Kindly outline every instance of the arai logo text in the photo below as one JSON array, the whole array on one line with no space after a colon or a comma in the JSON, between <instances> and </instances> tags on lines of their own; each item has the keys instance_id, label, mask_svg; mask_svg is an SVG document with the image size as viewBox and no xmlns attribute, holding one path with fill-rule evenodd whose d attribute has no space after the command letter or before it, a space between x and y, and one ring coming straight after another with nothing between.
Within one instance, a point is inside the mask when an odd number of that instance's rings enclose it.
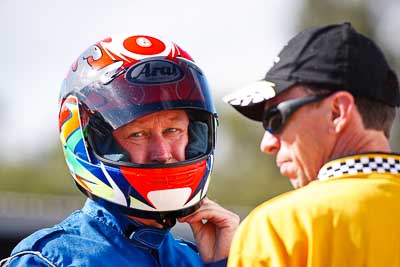
<instances>
[{"instance_id":1,"label":"arai logo text","mask_svg":"<svg viewBox=\"0 0 400 267\"><path fill-rule=\"evenodd\" d=\"M129 82L137 84L155 84L173 82L182 79L184 74L182 70L178 65L173 62L165 60L150 60L134 65L126 72L125 77Z\"/></svg>"}]
</instances>

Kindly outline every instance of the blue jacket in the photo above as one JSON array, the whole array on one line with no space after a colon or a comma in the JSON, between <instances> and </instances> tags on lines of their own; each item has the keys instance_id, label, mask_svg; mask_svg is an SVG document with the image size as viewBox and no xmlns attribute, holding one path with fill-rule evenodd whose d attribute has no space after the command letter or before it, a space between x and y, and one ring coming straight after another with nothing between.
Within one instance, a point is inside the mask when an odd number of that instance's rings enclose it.
<instances>
[{"instance_id":1,"label":"blue jacket","mask_svg":"<svg viewBox=\"0 0 400 267\"><path fill-rule=\"evenodd\" d=\"M40 230L27 237L18 244L12 252L11 257L3 261L4 266L47 266L93 266L97 267L106 266L115 266L119 267L136 266L154 267L159 266L207 266L211 267L226 266L226 259L215 263L207 264L203 263L194 244L187 241L174 239L169 230L150 227L140 224L119 213L108 210L94 201L88 199L82 210L75 211L61 223L53 227Z\"/></svg>"}]
</instances>

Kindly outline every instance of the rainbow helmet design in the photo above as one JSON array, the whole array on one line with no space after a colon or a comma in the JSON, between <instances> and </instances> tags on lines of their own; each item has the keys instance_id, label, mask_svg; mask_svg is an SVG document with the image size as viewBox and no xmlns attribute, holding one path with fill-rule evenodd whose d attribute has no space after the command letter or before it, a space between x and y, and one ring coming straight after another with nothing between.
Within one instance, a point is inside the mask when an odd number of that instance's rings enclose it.
<instances>
[{"instance_id":1,"label":"rainbow helmet design","mask_svg":"<svg viewBox=\"0 0 400 267\"><path fill-rule=\"evenodd\" d=\"M206 77L190 56L176 44L161 38L147 35L120 35L107 38L91 46L73 63L62 85L59 102L59 129L66 162L77 187L89 197L130 215L154 219L165 223L166 218L174 218L187 215L195 210L207 193L213 163L217 118ZM150 113L174 109L185 110L189 117L189 143L186 149L186 161L167 164L139 164L129 161L126 154L116 143L112 136L112 131Z\"/></svg>"}]
</instances>

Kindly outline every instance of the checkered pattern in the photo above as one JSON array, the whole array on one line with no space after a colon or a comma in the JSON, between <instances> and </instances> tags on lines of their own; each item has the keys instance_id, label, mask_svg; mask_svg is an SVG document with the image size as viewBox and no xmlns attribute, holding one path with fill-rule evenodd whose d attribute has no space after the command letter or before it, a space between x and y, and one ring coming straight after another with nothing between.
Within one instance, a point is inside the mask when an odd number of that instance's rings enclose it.
<instances>
[{"instance_id":1,"label":"checkered pattern","mask_svg":"<svg viewBox=\"0 0 400 267\"><path fill-rule=\"evenodd\" d=\"M369 174L375 172L379 173L383 173L400 174L400 156L393 156L386 154L375 154L373 155L359 155L352 157L347 157L343 159L339 159L328 163L323 166L319 172L318 177L319 180L325 180L330 178L344 176L344 175Z\"/></svg>"}]
</instances>

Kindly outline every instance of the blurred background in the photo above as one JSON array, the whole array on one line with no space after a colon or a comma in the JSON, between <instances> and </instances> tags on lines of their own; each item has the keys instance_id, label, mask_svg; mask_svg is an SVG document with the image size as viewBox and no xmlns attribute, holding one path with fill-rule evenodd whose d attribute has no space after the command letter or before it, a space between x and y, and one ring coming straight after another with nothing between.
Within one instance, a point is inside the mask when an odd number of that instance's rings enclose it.
<instances>
[{"instance_id":1,"label":"blurred background","mask_svg":"<svg viewBox=\"0 0 400 267\"><path fill-rule=\"evenodd\" d=\"M39 228L53 225L65 217L72 211L81 207L85 199L75 188L64 161L58 137L57 109L58 91L70 65L85 48L111 34L122 32L157 34L174 41L191 54L205 72L213 89L213 93L220 119L215 165L209 197L245 217L252 208L264 201L291 188L286 178L281 177L275 166L273 157L262 154L259 150L259 144L263 131L260 124L245 120L221 100L223 95L262 78L272 63L273 59L286 42L299 31L309 26L348 21L358 30L374 39L382 48L392 66L400 74L400 18L400 0L271 0L221 1L205 0L192 2L180 0L158 1L119 0L115 1L95 0L80 1L20 0L0 0L0 49L3 53L0 66L0 117L1 121L0 180L0 259L6 256L20 239ZM392 134L391 144L394 151L400 151L400 121L398 116ZM175 230L177 235L187 237L185 226L179 225Z\"/></svg>"}]
</instances>

